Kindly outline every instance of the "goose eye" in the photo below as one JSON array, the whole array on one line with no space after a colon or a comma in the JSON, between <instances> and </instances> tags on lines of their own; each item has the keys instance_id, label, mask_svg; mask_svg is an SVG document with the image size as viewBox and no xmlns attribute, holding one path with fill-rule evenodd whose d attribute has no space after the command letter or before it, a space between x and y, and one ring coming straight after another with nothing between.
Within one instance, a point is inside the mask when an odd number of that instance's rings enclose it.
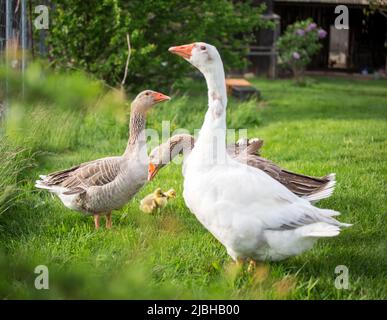
<instances>
[{"instance_id":1,"label":"goose eye","mask_svg":"<svg viewBox=\"0 0 387 320\"><path fill-rule=\"evenodd\" d=\"M202 45L201 47L200 45L200 49L203 50L201 51L206 50L206 46Z\"/></svg>"},{"instance_id":2,"label":"goose eye","mask_svg":"<svg viewBox=\"0 0 387 320\"><path fill-rule=\"evenodd\" d=\"M148 95L151 93L147 92L145 94L146 96L150 96Z\"/></svg>"}]
</instances>

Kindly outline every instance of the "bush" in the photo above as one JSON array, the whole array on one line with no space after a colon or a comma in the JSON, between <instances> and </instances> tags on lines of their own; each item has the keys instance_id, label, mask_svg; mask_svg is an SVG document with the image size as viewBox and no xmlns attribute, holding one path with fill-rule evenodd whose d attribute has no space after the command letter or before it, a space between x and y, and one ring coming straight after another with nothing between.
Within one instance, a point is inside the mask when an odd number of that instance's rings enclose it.
<instances>
[{"instance_id":1,"label":"bush","mask_svg":"<svg viewBox=\"0 0 387 320\"><path fill-rule=\"evenodd\" d=\"M259 113L259 109L258 102L254 99L253 99L240 103L234 103L230 106L229 110L228 121L228 127L237 129L258 127L262 121L261 114Z\"/></svg>"},{"instance_id":2,"label":"bush","mask_svg":"<svg viewBox=\"0 0 387 320\"><path fill-rule=\"evenodd\" d=\"M20 173L28 166L30 157L29 156L29 151L19 148L12 147L5 137L0 137L0 209L0 216L11 207L15 202L18 196L17 187L18 189L19 177Z\"/></svg>"},{"instance_id":3,"label":"bush","mask_svg":"<svg viewBox=\"0 0 387 320\"><path fill-rule=\"evenodd\" d=\"M326 31L318 27L316 23L315 24L311 18L303 21L298 21L291 25L289 25L283 35L277 40L277 47L279 51L280 63L291 69L297 82L301 82L304 71L307 65L311 62L311 58L320 50L322 46L318 41L326 36Z\"/></svg>"},{"instance_id":4,"label":"bush","mask_svg":"<svg viewBox=\"0 0 387 320\"><path fill-rule=\"evenodd\" d=\"M55 73L49 69L44 69L41 63L33 63L27 68L23 81L20 73L16 70L9 70L7 79L8 83L8 101L9 107L4 120L2 124L5 130L8 139L12 144L35 151L59 151L73 148L78 142L78 136L82 123L87 111L97 108L97 102L106 102L103 98L107 93L101 82L91 79L80 72L59 72ZM5 71L0 66L0 81L5 80Z\"/></svg>"},{"instance_id":5,"label":"bush","mask_svg":"<svg viewBox=\"0 0 387 320\"><path fill-rule=\"evenodd\" d=\"M8 86L7 98L13 101L20 101L28 105L45 104L49 104L57 110L68 111L84 111L94 105L97 99L106 92L105 88L99 80L92 79L81 71L61 72L52 72L52 69L44 66L45 61L36 61L29 64L23 77L19 70L10 68L7 72L4 65L0 65L0 81L7 82ZM0 88L0 98L4 99L5 91Z\"/></svg>"},{"instance_id":6,"label":"bush","mask_svg":"<svg viewBox=\"0 0 387 320\"><path fill-rule=\"evenodd\" d=\"M160 90L169 89L170 85L192 70L188 65L168 52L170 46L199 41L211 42L220 49L227 68L241 67L245 65L245 50L241 48L247 45L252 38L255 29L269 24L259 17L265 6L252 6L250 1L215 0L211 1L187 0L155 0L145 1L135 0L127 1L123 0L85 1L71 0L63 1L53 0L54 7L50 14L50 28L47 40L49 48L49 56L55 65L83 69L103 79L112 86L118 86L123 77L127 55L126 33L129 33L132 51L126 84L128 88L137 90L149 88Z\"/></svg>"}]
</instances>

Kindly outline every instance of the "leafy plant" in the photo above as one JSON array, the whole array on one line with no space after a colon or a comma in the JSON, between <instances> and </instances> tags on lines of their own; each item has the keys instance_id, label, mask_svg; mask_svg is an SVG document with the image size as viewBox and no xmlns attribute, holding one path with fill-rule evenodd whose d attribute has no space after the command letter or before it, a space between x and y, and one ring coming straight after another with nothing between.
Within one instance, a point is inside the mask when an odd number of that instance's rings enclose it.
<instances>
[{"instance_id":1,"label":"leafy plant","mask_svg":"<svg viewBox=\"0 0 387 320\"><path fill-rule=\"evenodd\" d=\"M312 19L307 19L302 21L298 21L291 25L289 25L283 35L277 40L277 46L279 51L280 63L291 69L297 82L301 82L306 66L310 63L313 56L323 47L319 41L327 36L327 32L321 28L318 27L316 23L314 23Z\"/></svg>"},{"instance_id":2,"label":"leafy plant","mask_svg":"<svg viewBox=\"0 0 387 320\"><path fill-rule=\"evenodd\" d=\"M385 0L369 0L369 5L363 9L363 13L368 16L374 14L375 12L379 12L382 15L387 18L387 1Z\"/></svg>"},{"instance_id":3,"label":"leafy plant","mask_svg":"<svg viewBox=\"0 0 387 320\"><path fill-rule=\"evenodd\" d=\"M78 141L78 134L87 110L96 109L98 103L105 103L106 91L101 82L89 78L82 72L54 72L49 68L44 68L41 63L36 62L29 65L23 79L17 70L10 70L5 74L4 67L0 66L0 80L8 81L8 109L2 125L10 142L15 145L35 151L59 151L73 148ZM115 110L113 98L110 97L108 106Z\"/></svg>"},{"instance_id":4,"label":"leafy plant","mask_svg":"<svg viewBox=\"0 0 387 320\"><path fill-rule=\"evenodd\" d=\"M237 129L244 128L248 128L257 127L261 124L262 120L257 101L254 99L253 99L237 104L233 104L230 108L228 118L228 127Z\"/></svg>"},{"instance_id":5,"label":"leafy plant","mask_svg":"<svg viewBox=\"0 0 387 320\"><path fill-rule=\"evenodd\" d=\"M0 184L0 216L6 211L13 205L18 197L18 193L17 190L19 182L19 176L22 171L27 167L30 159L28 150L18 147L14 147L10 145L9 141L4 137L0 137L0 177L1 175Z\"/></svg>"},{"instance_id":6,"label":"leafy plant","mask_svg":"<svg viewBox=\"0 0 387 320\"><path fill-rule=\"evenodd\" d=\"M64 1L53 0L53 9L50 16L50 28L48 36L49 57L55 65L85 70L104 80L111 86L119 85L123 78L128 50L126 34L130 37L131 52L126 87L137 90L151 88L160 90L169 88L171 84L185 76L187 72L192 70L188 65L168 52L170 46L184 44L196 41L210 42L219 48L228 68L241 67L246 63L244 49L252 38L253 30L269 24L260 17L265 5L254 6L248 1L215 0L211 1L187 0L155 0L145 1L135 0L127 1L121 0L87 1L70 0Z\"/></svg>"}]
</instances>

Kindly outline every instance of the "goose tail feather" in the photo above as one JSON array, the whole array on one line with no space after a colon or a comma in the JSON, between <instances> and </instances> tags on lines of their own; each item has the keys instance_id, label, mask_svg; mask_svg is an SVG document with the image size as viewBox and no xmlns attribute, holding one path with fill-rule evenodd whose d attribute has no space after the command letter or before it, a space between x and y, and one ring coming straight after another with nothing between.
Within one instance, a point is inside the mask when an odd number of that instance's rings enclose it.
<instances>
[{"instance_id":1,"label":"goose tail feather","mask_svg":"<svg viewBox=\"0 0 387 320\"><path fill-rule=\"evenodd\" d=\"M323 186L323 187L316 191L308 195L304 196L305 199L312 203L314 203L320 200L330 197L333 193L335 188L336 182L336 178L335 173L332 173L322 178L323 179L327 181Z\"/></svg>"},{"instance_id":2,"label":"goose tail feather","mask_svg":"<svg viewBox=\"0 0 387 320\"><path fill-rule=\"evenodd\" d=\"M335 225L333 225L323 222L318 222L320 223L316 223L312 224L299 228L298 232L299 232L300 236L305 237L317 238L324 237L333 237L339 235L340 231L340 227Z\"/></svg>"}]
</instances>

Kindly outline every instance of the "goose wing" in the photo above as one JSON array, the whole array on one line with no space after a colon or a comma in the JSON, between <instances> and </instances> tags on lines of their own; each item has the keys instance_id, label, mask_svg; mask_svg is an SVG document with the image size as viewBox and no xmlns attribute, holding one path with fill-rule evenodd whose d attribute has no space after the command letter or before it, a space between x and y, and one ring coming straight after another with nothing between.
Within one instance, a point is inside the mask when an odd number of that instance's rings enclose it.
<instances>
[{"instance_id":1,"label":"goose wing","mask_svg":"<svg viewBox=\"0 0 387 320\"><path fill-rule=\"evenodd\" d=\"M236 157L240 154L244 153L247 154L254 154L259 155L260 150L263 145L264 141L258 138L252 138L250 139L242 139L238 140L235 144L228 144L227 146L227 150L228 154L232 157Z\"/></svg>"},{"instance_id":2,"label":"goose wing","mask_svg":"<svg viewBox=\"0 0 387 320\"><path fill-rule=\"evenodd\" d=\"M335 175L333 174L323 177L316 177L304 175L293 172L283 169L271 161L253 154L248 154L242 153L234 159L263 171L279 182L295 194L301 197L305 197L309 200L319 200L330 196L334 190L335 184Z\"/></svg>"},{"instance_id":3,"label":"goose wing","mask_svg":"<svg viewBox=\"0 0 387 320\"><path fill-rule=\"evenodd\" d=\"M69 194L79 193L92 186L103 186L113 181L117 176L120 170L120 157L109 157L107 158L99 159L94 161L88 162L63 170L52 173L42 178L39 182L47 187L52 187L56 186L63 187L67 189L66 193Z\"/></svg>"},{"instance_id":4,"label":"goose wing","mask_svg":"<svg viewBox=\"0 0 387 320\"><path fill-rule=\"evenodd\" d=\"M332 218L340 213L329 209L320 209L311 205L307 200L298 197L280 183L264 172L255 168L237 163L222 172L218 171L214 176L212 182L216 184L217 191L213 193L218 195L214 201L217 205L218 209L223 212L238 212L240 219L247 219L247 221L260 220L263 224L265 229L280 230L293 229L318 222L323 222L337 226L348 226ZM257 200L257 194L261 195Z\"/></svg>"}]
</instances>

